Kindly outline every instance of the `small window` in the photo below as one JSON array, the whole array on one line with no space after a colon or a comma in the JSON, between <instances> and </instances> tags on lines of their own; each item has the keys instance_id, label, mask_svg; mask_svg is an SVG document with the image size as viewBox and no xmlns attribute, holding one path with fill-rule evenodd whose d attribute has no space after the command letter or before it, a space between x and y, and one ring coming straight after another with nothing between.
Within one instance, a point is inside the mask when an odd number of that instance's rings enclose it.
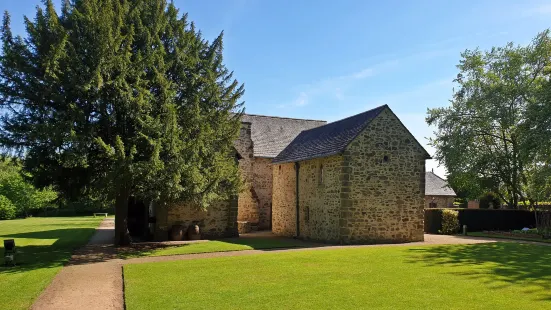
<instances>
[{"instance_id":1,"label":"small window","mask_svg":"<svg viewBox=\"0 0 551 310\"><path fill-rule=\"evenodd\" d=\"M309 221L309 217L310 213L309 215L310 212L309 207L306 207L304 211L304 220L307 224Z\"/></svg>"},{"instance_id":2,"label":"small window","mask_svg":"<svg viewBox=\"0 0 551 310\"><path fill-rule=\"evenodd\" d=\"M279 171L281 174L281 165L279 165Z\"/></svg>"},{"instance_id":3,"label":"small window","mask_svg":"<svg viewBox=\"0 0 551 310\"><path fill-rule=\"evenodd\" d=\"M324 168L322 164L319 167L319 183L320 185L323 184L324 180Z\"/></svg>"},{"instance_id":4,"label":"small window","mask_svg":"<svg viewBox=\"0 0 551 310\"><path fill-rule=\"evenodd\" d=\"M383 157L383 161L381 162L385 163L388 163L389 161L389 157L390 156L386 155Z\"/></svg>"}]
</instances>

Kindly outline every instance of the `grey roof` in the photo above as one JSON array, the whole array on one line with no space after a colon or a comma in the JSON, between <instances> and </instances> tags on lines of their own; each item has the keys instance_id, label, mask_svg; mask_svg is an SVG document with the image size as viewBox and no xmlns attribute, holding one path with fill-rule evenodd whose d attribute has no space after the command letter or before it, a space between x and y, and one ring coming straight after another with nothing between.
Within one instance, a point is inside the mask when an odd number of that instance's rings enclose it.
<instances>
[{"instance_id":1,"label":"grey roof","mask_svg":"<svg viewBox=\"0 0 551 310\"><path fill-rule=\"evenodd\" d=\"M374 109L317 128L302 132L299 136L276 157L273 162L278 163L293 162L315 158L331 156L343 152L349 143L381 112L389 106L384 105Z\"/></svg>"},{"instance_id":2,"label":"grey roof","mask_svg":"<svg viewBox=\"0 0 551 310\"><path fill-rule=\"evenodd\" d=\"M457 196L453 189L449 187L447 181L441 178L432 172L428 171L425 175L425 196Z\"/></svg>"},{"instance_id":3,"label":"grey roof","mask_svg":"<svg viewBox=\"0 0 551 310\"><path fill-rule=\"evenodd\" d=\"M251 136L253 143L253 153L255 157L274 158L287 146L291 143L300 132L326 124L326 121L317 120L299 119L258 115L244 114L241 121L251 123Z\"/></svg>"}]
</instances>

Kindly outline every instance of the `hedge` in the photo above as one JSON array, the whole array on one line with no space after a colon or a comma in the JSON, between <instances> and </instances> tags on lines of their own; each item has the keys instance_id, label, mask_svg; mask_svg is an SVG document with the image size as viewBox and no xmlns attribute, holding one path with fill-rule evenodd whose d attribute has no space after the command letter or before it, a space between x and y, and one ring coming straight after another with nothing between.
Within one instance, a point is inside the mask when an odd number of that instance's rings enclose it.
<instances>
[{"instance_id":1,"label":"hedge","mask_svg":"<svg viewBox=\"0 0 551 310\"><path fill-rule=\"evenodd\" d=\"M446 209L458 211L458 216L460 227L467 225L468 231L474 231L495 230L506 231L520 229L527 227L531 228L536 226L536 222L534 213L526 210L492 209L474 209L452 208L429 208L425 210L425 220L424 229L425 233L437 234L442 228L442 210Z\"/></svg>"}]
</instances>

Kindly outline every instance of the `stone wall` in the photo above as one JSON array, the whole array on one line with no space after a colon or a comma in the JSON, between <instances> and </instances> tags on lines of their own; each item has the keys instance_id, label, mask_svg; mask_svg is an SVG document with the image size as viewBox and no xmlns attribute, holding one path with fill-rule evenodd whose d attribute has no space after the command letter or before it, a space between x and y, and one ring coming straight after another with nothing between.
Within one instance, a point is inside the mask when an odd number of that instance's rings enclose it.
<instances>
[{"instance_id":1,"label":"stone wall","mask_svg":"<svg viewBox=\"0 0 551 310\"><path fill-rule=\"evenodd\" d=\"M425 173L425 153L390 110L386 109L366 127L347 148L343 155L340 230L340 241L344 243L384 243L422 241L423 237Z\"/></svg>"},{"instance_id":2,"label":"stone wall","mask_svg":"<svg viewBox=\"0 0 551 310\"><path fill-rule=\"evenodd\" d=\"M304 161L300 163L299 176L299 207L300 237L306 239L316 240L335 243L339 241L339 224L341 180L340 180L342 161L342 156L334 156L330 157Z\"/></svg>"},{"instance_id":3,"label":"stone wall","mask_svg":"<svg viewBox=\"0 0 551 310\"><path fill-rule=\"evenodd\" d=\"M272 192L272 185L273 181L272 170L272 159L266 158L260 158L254 158L253 167L253 176L252 185L258 198L259 216L259 224L258 222L259 229L270 229L271 227Z\"/></svg>"},{"instance_id":4,"label":"stone wall","mask_svg":"<svg viewBox=\"0 0 551 310\"><path fill-rule=\"evenodd\" d=\"M201 232L203 238L209 238L232 237L237 235L237 230L236 221L231 217L235 218L235 213L232 217L230 212L235 212L235 207L233 211L230 205L237 203L230 200L214 203L205 210L202 210L198 207L188 203L175 204L168 207L167 215L168 219L167 223L169 228L177 224L182 225L186 228L193 224L199 225Z\"/></svg>"},{"instance_id":5,"label":"stone wall","mask_svg":"<svg viewBox=\"0 0 551 310\"><path fill-rule=\"evenodd\" d=\"M273 165L273 184L272 207L272 232L277 235L288 236L294 236L296 233L296 179L294 163L288 163Z\"/></svg>"},{"instance_id":6,"label":"stone wall","mask_svg":"<svg viewBox=\"0 0 551 310\"><path fill-rule=\"evenodd\" d=\"M455 197L451 196L425 196L425 208L428 208L435 207L430 205L431 201L432 202L436 203L436 208L453 208L453 204Z\"/></svg>"},{"instance_id":7,"label":"stone wall","mask_svg":"<svg viewBox=\"0 0 551 310\"><path fill-rule=\"evenodd\" d=\"M239 168L243 182L243 186L239 193L238 202L239 205L238 210L238 221L247 221L256 225L259 221L259 203L257 195L252 184L253 180L253 165L254 161L253 152L253 143L251 137L251 124L243 122L242 125L239 139L234 143L236 149L242 157L239 161Z\"/></svg>"},{"instance_id":8,"label":"stone wall","mask_svg":"<svg viewBox=\"0 0 551 310\"><path fill-rule=\"evenodd\" d=\"M204 238L234 237L238 236L237 225L238 215L246 221L258 222L258 200L251 184L251 180L253 173L253 144L251 138L251 123L242 122L239 138L234 143L236 150L242 158L239 161L239 167L241 175L243 179L243 187L236 198L225 201L215 202L204 211L188 202L184 202L167 206L155 206L154 209L156 220L154 236L155 240L160 241L167 240L172 225L178 224L187 227L193 223L197 223L200 227L202 234Z\"/></svg>"}]
</instances>

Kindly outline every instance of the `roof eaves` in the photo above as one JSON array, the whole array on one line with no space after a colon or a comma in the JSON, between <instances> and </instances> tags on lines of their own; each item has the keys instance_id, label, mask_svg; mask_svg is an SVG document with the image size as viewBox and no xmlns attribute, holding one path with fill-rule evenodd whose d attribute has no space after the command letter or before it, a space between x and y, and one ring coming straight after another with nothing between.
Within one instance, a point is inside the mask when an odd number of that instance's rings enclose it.
<instances>
[{"instance_id":1,"label":"roof eaves","mask_svg":"<svg viewBox=\"0 0 551 310\"><path fill-rule=\"evenodd\" d=\"M336 152L325 153L327 154L322 154L314 156L305 157L301 157L293 159L286 160L280 161L272 161L273 164L283 164L287 163L298 162L328 157L338 155L342 155L342 151L334 151Z\"/></svg>"}]
</instances>

